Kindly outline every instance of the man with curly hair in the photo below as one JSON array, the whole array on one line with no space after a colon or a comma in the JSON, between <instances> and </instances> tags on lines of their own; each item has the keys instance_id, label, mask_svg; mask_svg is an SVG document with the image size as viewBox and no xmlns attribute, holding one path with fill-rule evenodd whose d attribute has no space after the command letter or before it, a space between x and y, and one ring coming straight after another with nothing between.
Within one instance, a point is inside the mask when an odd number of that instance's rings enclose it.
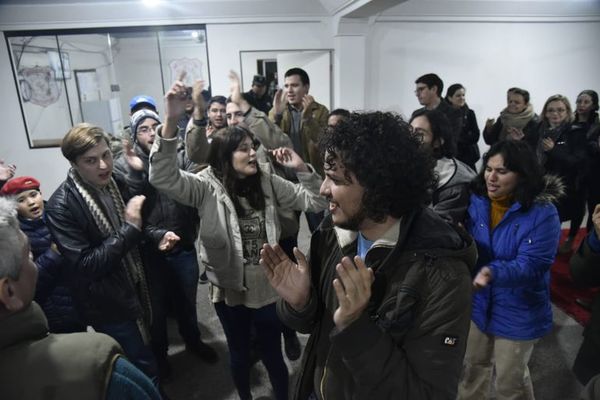
<instances>
[{"instance_id":1,"label":"man with curly hair","mask_svg":"<svg viewBox=\"0 0 600 400\"><path fill-rule=\"evenodd\" d=\"M420 140L412 134L409 125L393 113L355 113L326 132L320 141L320 148L324 155L325 178L320 193L328 199L330 213L311 239L310 263L298 249L294 250L297 263L289 259L278 246L263 245L261 262L272 285L282 298L278 304L278 313L284 323L300 332L310 334L294 395L294 399L453 399L456 395L469 326L471 297L470 269L476 262L475 244L463 231L448 224L426 206L434 182L432 158L420 147Z\"/></svg>"}]
</instances>

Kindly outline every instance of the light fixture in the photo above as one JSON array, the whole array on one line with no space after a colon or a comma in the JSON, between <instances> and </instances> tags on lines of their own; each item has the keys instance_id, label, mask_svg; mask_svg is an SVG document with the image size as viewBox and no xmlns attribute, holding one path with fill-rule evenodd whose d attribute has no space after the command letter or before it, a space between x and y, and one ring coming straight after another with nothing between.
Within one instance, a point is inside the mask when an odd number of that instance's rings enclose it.
<instances>
[{"instance_id":1,"label":"light fixture","mask_svg":"<svg viewBox=\"0 0 600 400\"><path fill-rule=\"evenodd\" d=\"M148 7L152 8L157 6L160 4L160 0L142 0L142 3L147 7Z\"/></svg>"}]
</instances>

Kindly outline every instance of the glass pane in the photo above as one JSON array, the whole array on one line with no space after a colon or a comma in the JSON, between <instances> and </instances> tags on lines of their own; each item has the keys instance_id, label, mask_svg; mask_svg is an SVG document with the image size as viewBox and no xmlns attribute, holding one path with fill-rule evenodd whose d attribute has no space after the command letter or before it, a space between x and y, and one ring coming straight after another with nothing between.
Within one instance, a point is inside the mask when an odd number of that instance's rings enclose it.
<instances>
[{"instance_id":1,"label":"glass pane","mask_svg":"<svg viewBox=\"0 0 600 400\"><path fill-rule=\"evenodd\" d=\"M162 60L162 70L166 88L167 90L174 81L178 78L182 71L185 71L184 83L188 86L192 86L194 81L199 80L205 80L205 91L210 93L210 81L209 77L206 38L206 34L204 29L199 29L195 30L176 30L159 32L159 41ZM227 70L220 79L227 80Z\"/></svg>"},{"instance_id":2,"label":"glass pane","mask_svg":"<svg viewBox=\"0 0 600 400\"><path fill-rule=\"evenodd\" d=\"M120 98L120 105L123 122L123 126L129 126L129 102L134 96L145 95L153 97L156 101L159 113L162 113L163 105L162 98L164 93L162 82L157 39L155 32L128 32L124 33L110 33L110 39L115 78L114 82Z\"/></svg>"},{"instance_id":3,"label":"glass pane","mask_svg":"<svg viewBox=\"0 0 600 400\"><path fill-rule=\"evenodd\" d=\"M67 90L73 123L86 122L99 126L109 133L120 133L123 128L122 123L119 93L111 91L111 86L115 80L114 65L112 61L112 54L108 34L75 34L73 35L62 35L58 37L61 52L69 54L69 69L65 69Z\"/></svg>"},{"instance_id":4,"label":"glass pane","mask_svg":"<svg viewBox=\"0 0 600 400\"><path fill-rule=\"evenodd\" d=\"M43 147L59 145L64 135L72 125L68 101L65 91L65 81L71 78L69 66L70 61L68 52L60 52L60 58L55 36L23 36L21 37L10 37L9 42L13 60L15 73L29 141L30 147Z\"/></svg>"}]
</instances>

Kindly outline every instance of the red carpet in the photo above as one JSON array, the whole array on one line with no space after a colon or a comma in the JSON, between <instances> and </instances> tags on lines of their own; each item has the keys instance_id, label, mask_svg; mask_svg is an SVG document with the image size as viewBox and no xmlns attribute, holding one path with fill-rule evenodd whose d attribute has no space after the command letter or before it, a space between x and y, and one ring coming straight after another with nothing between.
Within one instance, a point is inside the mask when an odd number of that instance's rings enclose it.
<instances>
[{"instance_id":1,"label":"red carpet","mask_svg":"<svg viewBox=\"0 0 600 400\"><path fill-rule=\"evenodd\" d=\"M569 260L572 254L558 255L551 269L551 299L554 304L577 321L584 326L587 324L590 318L590 313L574 301L578 298L591 302L593 298L600 290L599 288L590 289L576 288L573 283L569 271ZM575 243L573 249L577 249L582 240L586 235L586 229L581 229L576 237ZM566 237L568 230L563 229L562 231L560 243L562 243Z\"/></svg>"}]
</instances>

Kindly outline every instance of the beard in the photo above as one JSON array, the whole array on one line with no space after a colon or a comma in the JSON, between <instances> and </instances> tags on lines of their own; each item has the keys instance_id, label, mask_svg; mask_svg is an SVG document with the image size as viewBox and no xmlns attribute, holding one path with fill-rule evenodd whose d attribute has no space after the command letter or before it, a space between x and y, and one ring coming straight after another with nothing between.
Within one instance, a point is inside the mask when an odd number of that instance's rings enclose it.
<instances>
[{"instance_id":1,"label":"beard","mask_svg":"<svg viewBox=\"0 0 600 400\"><path fill-rule=\"evenodd\" d=\"M367 215L365 208L361 206L361 208L353 215L349 216L347 220L339 223L334 223L334 225L340 228L353 231L358 231L364 220L366 219Z\"/></svg>"}]
</instances>

